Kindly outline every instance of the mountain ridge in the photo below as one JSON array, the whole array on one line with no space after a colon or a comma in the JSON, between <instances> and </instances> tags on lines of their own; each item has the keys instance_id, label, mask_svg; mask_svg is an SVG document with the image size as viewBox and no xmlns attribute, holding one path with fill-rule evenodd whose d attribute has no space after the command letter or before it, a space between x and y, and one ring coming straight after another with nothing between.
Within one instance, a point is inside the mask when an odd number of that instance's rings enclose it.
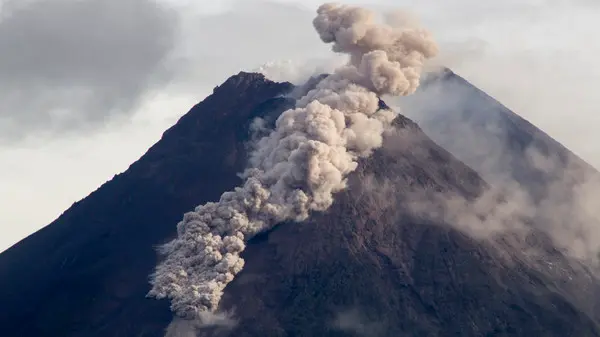
<instances>
[{"instance_id":1,"label":"mountain ridge","mask_svg":"<svg viewBox=\"0 0 600 337\"><path fill-rule=\"evenodd\" d=\"M500 177L503 170L510 172L512 179L526 186L534 194L532 184L528 180L537 181L539 186L561 178L565 170L577 170L580 175L598 175L598 171L591 165L523 117L513 111L485 92L473 86L464 78L446 67L440 71L430 73L426 76L418 90L413 95L401 98L404 112L419 123L434 140L484 176L488 180L496 181L507 177ZM550 158L555 167L547 170L533 165L529 151L533 150L541 156ZM443 108L434 105L444 99L447 106ZM469 139L455 137L461 133ZM491 160L481 158L490 155L494 156ZM485 167L490 162L490 167Z\"/></svg>"},{"instance_id":2,"label":"mountain ridge","mask_svg":"<svg viewBox=\"0 0 600 337\"><path fill-rule=\"evenodd\" d=\"M354 336L358 330L336 326L336 313L357 305L367 316L385 319L380 335L412 332L416 336L490 333L498 335L533 334L548 336L600 336L596 319L561 294L554 293L546 284L554 279L521 265L513 271L487 244L481 244L449 226L418 216L405 206L410 188L452 191L467 198L476 198L488 185L478 174L431 140L416 123L399 114L394 124L399 131L388 136L388 144L359 166L359 170L350 176L350 189L339 194L333 208L300 224L283 224L249 241L246 269L227 287L222 308L236 310L237 326L232 329L240 336L313 336ZM157 261L154 248L175 234L175 225L184 213L238 185L246 159L246 144L251 119L260 116L272 121L294 102L285 96L294 88L290 83L273 83L260 74L239 72L214 89L213 94L195 106L161 137L137 162L64 212L55 222L0 254L0 323L6 336L161 336L172 317L167 302L147 299L148 277ZM264 315L253 320L252 312L261 309ZM206 334L225 334L233 332L206 330ZM536 324L522 322L526 319L538 319ZM395 187L383 194L386 184ZM398 296L384 295L385 290ZM469 280L469 273L479 275Z\"/></svg>"},{"instance_id":3,"label":"mountain ridge","mask_svg":"<svg viewBox=\"0 0 600 337\"><path fill-rule=\"evenodd\" d=\"M59 326L77 327L78 323L65 317L57 318L48 309L44 314L51 318L41 319L43 327L32 324L15 325L15 322L28 322L28 318L36 316L35 311L41 301L50 301L47 289L55 289L56 295L73 293L86 301L82 306L91 307L95 296L85 294L86 289L68 288L66 281L71 277L81 282L86 272L99 273L86 265L77 264L81 259L92 265L98 263L102 274L110 275L113 281L105 281L111 293L118 292L114 284L118 278L129 278L136 274L138 291L128 288L123 291L133 297L134 309L146 313L144 307L159 314L152 316L161 325L155 328L161 332L171 318L167 303L144 298L148 289L147 279L156 263L155 247L175 233L175 226L183 213L201 203L218 198L223 191L234 187L240 182L236 174L244 168L245 156L238 154L244 150L243 142L236 141L237 132L221 133L211 125L215 118L226 119L219 111L236 111L238 117L228 121L229 126L245 125L257 104L291 90L291 84L266 81L263 75L240 72L215 90L215 94L196 105L172 127L167 130L159 142L154 145L125 171L104 184L85 198L77 202L52 223L0 254L0 301L5 307L0 312L0 324L6 327L11 326L17 330L7 332L8 336L44 336L43 330L50 335L67 335ZM209 185L196 187L198 174L196 170L204 170L205 174L214 177ZM106 286L99 280L85 280L94 286L92 293L106 293ZM211 147L211 161L194 160L193 156ZM146 208L164 209L159 218L145 218ZM122 255L140 264L132 267L114 256ZM29 281L42 276L49 278L39 288ZM226 100L226 90L233 90L238 96L236 100ZM66 267L73 270L58 278L53 276L55 270L63 271ZM154 223L154 227L137 230L137 224ZM214 143L203 142L202 136L217 137ZM109 265L102 265L102 260L107 254L112 256ZM130 245L138 245L142 252L131 251ZM89 252L93 256L78 256L77 251ZM119 228L112 222L127 223L126 227ZM156 174L157 170L168 171L171 174ZM71 229L74 223L87 227ZM25 293L13 291L22 288L28 289ZM117 308L123 300L116 296ZM90 329L101 322L79 329ZM215 151L214 147L222 147L226 151ZM87 217L99 217L90 222ZM152 199L145 200L145 195L151 195ZM197 123L205 118L208 123ZM84 234L77 233L79 229L85 230ZM219 167L210 163L223 163ZM99 207L107 211L93 210Z\"/></svg>"}]
</instances>

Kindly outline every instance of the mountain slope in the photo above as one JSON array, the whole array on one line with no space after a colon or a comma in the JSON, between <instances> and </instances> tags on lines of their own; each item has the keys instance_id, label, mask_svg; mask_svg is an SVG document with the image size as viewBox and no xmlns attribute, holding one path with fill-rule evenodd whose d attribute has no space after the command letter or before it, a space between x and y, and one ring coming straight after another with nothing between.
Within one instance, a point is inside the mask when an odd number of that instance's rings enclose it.
<instances>
[{"instance_id":1,"label":"mountain slope","mask_svg":"<svg viewBox=\"0 0 600 337\"><path fill-rule=\"evenodd\" d=\"M215 90L214 94L193 108L163 135L162 139L125 172L116 176L86 198L76 203L53 223L17 244L0 255L0 324L3 328L1 336L160 336L171 318L167 303L146 299L145 295L149 289L148 278L156 263L155 246L175 234L175 224L180 220L183 213L201 203L218 198L223 191L233 188L240 182L236 174L245 166L244 141L247 134L245 127L256 108L263 112L271 106L276 107L286 101L272 98L291 89L291 84L266 81L262 75L242 73L229 79Z\"/></svg>"},{"instance_id":2,"label":"mountain slope","mask_svg":"<svg viewBox=\"0 0 600 337\"><path fill-rule=\"evenodd\" d=\"M482 175L488 181L501 182L514 181L521 185L538 201L548 196L548 187L558 182L565 188L598 179L600 174L591 166L551 137L483 92L450 70L446 68L438 72L431 73L414 95L401 98L403 113L415 120L432 139Z\"/></svg>"},{"instance_id":3,"label":"mountain slope","mask_svg":"<svg viewBox=\"0 0 600 337\"><path fill-rule=\"evenodd\" d=\"M582 308L556 283L562 279L531 264L525 257L510 257L490 242L474 240L445 223L417 214L409 206L415 191L452 193L472 201L489 188L479 175L429 139L414 122L400 115L396 121L397 131L386 135L386 145L363 163L349 179L350 188L338 195L332 209L299 224L287 222L253 239L244 253L246 268L226 289L222 308L235 310L238 323L231 331L209 330L202 332L240 336L350 336L367 333L374 336L532 335L539 336L600 336L599 329L588 308ZM273 120L294 102L280 95L292 90L291 84L270 82L259 74L241 73L229 79L176 123L139 161L62 214L56 221L0 255L0 324L3 336L161 336L172 317L166 302L147 299L148 277L156 263L155 246L171 238L183 213L204 202L217 199L223 191L230 190L241 181L236 174L245 166L249 123L255 115ZM565 277L581 279L571 260L556 252Z\"/></svg>"},{"instance_id":4,"label":"mountain slope","mask_svg":"<svg viewBox=\"0 0 600 337\"><path fill-rule=\"evenodd\" d=\"M458 191L467 198L476 198L487 185L472 171L424 136L415 124L407 121L399 135L390 137L386 147L362 165L351 178L349 190L341 194L328 212L316 215L307 223L282 225L250 246L245 256L248 266L227 289L223 307L235 311L241 322L228 336L349 336L356 335L379 336L566 336L593 336L598 334L596 323L553 289L550 283L554 280L536 270L525 260L508 260L490 243L478 242L443 224L415 215L408 206L413 189L441 192Z\"/></svg>"},{"instance_id":5,"label":"mountain slope","mask_svg":"<svg viewBox=\"0 0 600 337\"><path fill-rule=\"evenodd\" d=\"M401 99L402 112L416 121L432 139L475 170L487 181L497 186L504 186L514 192L527 194L531 200L520 206L534 212L536 220L532 223L553 241L554 245L571 256L586 260L597 266L597 257L600 250L600 240L597 229L600 225L600 214L595 203L600 197L600 173L586 162L545 133L449 69L444 69L428 76L415 94ZM588 275L578 279L571 292L578 303L591 311L596 319L600 318L600 309L596 300L600 292L596 279L588 269L580 266L577 274ZM564 283L572 282L563 276Z\"/></svg>"}]
</instances>

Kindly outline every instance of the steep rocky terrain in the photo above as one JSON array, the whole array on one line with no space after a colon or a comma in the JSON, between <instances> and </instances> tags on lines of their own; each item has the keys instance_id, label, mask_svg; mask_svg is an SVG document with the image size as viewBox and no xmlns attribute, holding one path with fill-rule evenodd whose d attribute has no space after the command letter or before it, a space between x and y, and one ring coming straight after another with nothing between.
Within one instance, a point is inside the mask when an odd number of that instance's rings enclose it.
<instances>
[{"instance_id":1,"label":"steep rocky terrain","mask_svg":"<svg viewBox=\"0 0 600 337\"><path fill-rule=\"evenodd\" d=\"M226 290L222 309L233 310L238 323L229 330L202 330L201 334L243 336L594 336L600 335L592 303L580 303L573 288L586 280L588 294L596 283L580 266L554 250L547 241L527 243L542 246L562 273L556 274L543 269L515 251L508 255L497 244L476 240L442 222L414 213L408 206L414 191L450 192L467 199L475 199L489 187L478 174L428 138L414 122L400 115L396 121L397 132L389 134L384 145L349 178L350 189L339 194L332 209L303 223L285 223L253 239L244 254L247 266ZM249 124L254 116L267 116L271 121L294 102L282 96L293 88L289 83L274 83L257 74L241 73L230 78L182 118L138 161L61 215L57 220L0 255L0 335L8 337L79 336L162 336L172 317L167 302L147 299L148 277L156 263L155 246L171 238L183 213L204 202L217 199L222 192L236 186L245 163Z\"/></svg>"}]
</instances>

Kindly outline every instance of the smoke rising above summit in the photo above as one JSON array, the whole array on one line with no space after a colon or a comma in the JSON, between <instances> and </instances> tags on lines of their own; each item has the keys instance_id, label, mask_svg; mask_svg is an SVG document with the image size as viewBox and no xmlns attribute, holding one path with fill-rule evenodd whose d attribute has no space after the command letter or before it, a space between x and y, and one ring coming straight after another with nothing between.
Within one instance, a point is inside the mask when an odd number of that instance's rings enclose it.
<instances>
[{"instance_id":1,"label":"smoke rising above summit","mask_svg":"<svg viewBox=\"0 0 600 337\"><path fill-rule=\"evenodd\" d=\"M381 147L385 130L389 128L396 113L379 109L379 95L407 95L416 91L425 61L437 54L437 46L430 34L421 28L399 25L394 27L376 21L375 14L362 8L335 4L324 4L318 8L313 24L322 41L331 44L334 52L349 55L349 62L338 68L297 102L295 108L285 111L276 121L274 130L256 142L248 159L248 167L242 175L244 183L232 191L223 193L219 201L198 206L194 211L186 213L177 227L177 238L160 248L165 259L158 265L152 279L151 297L171 299L171 308L178 316L198 320L202 312L216 312L224 289L243 268L244 261L240 256L249 238L284 221L300 221L308 218L311 212L327 210L332 204L334 194L346 188L346 176L356 169L358 158L369 156L374 149Z\"/></svg>"}]
</instances>

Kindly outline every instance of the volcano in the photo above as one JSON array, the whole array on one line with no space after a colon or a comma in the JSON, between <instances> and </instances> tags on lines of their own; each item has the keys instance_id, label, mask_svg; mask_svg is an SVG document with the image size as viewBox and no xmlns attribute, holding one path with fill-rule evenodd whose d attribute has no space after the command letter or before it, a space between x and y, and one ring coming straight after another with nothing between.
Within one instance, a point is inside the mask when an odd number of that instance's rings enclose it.
<instances>
[{"instance_id":1,"label":"volcano","mask_svg":"<svg viewBox=\"0 0 600 337\"><path fill-rule=\"evenodd\" d=\"M447 146L455 155L435 143L415 122L400 114L394 121L395 130L386 135L383 147L359 163L358 169L349 176L348 188L336 195L333 207L302 222L285 222L252 238L243 254L247 266L227 287L219 309L232 315L226 326L198 327L197 335L212 336L600 336L596 299L600 283L584 265L554 247L553 241L533 231L515 240L521 245L539 248L534 260L507 238L488 240L475 238L447 223L413 211L410 206L415 191L454 194L470 202L489 190L494 177L482 162L467 156L435 132L433 120L426 123L441 145ZM221 194L241 184L239 174L246 166L250 126L256 116L272 122L294 104L292 84L272 82L260 74L242 72L226 80L163 134L162 138L126 170L71 207L49 225L0 254L0 335L5 337L162 336L173 318L168 301L145 298L150 288L148 278L157 263L156 246L173 238L182 215L197 205L218 199ZM507 117L523 137L542 139L547 155L560 156L570 152L539 130L490 99L470 111ZM526 182L534 164L524 161L510 171ZM536 180L531 190L542 188L547 181ZM522 147L507 147L516 157ZM436 83L441 91L448 79ZM457 112L448 109L444 118ZM464 86L476 91L467 81Z\"/></svg>"}]
</instances>

